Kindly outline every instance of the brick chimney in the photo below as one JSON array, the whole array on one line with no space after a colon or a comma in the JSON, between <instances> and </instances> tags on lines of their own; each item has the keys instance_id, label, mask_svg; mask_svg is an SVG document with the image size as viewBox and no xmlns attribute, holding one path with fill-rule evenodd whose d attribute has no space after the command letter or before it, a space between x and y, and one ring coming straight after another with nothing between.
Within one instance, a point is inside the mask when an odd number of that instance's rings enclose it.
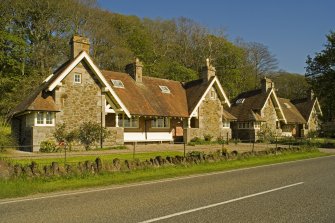
<instances>
[{"instance_id":1,"label":"brick chimney","mask_svg":"<svg viewBox=\"0 0 335 223\"><path fill-rule=\"evenodd\" d=\"M71 40L70 42L71 48L71 57L73 58L75 57L83 51L86 51L89 55L90 47L89 39L81 36L74 35Z\"/></svg>"},{"instance_id":2,"label":"brick chimney","mask_svg":"<svg viewBox=\"0 0 335 223\"><path fill-rule=\"evenodd\" d=\"M312 101L315 97L314 91L312 89L308 89L310 90L307 90L307 99L310 101Z\"/></svg>"},{"instance_id":3,"label":"brick chimney","mask_svg":"<svg viewBox=\"0 0 335 223\"><path fill-rule=\"evenodd\" d=\"M274 84L271 79L269 79L265 77L261 80L261 88L263 93L266 93L269 89L274 88Z\"/></svg>"},{"instance_id":4,"label":"brick chimney","mask_svg":"<svg viewBox=\"0 0 335 223\"><path fill-rule=\"evenodd\" d=\"M137 57L134 62L130 64L126 65L125 69L126 73L127 73L138 83L142 83L142 73L143 65Z\"/></svg>"},{"instance_id":5,"label":"brick chimney","mask_svg":"<svg viewBox=\"0 0 335 223\"><path fill-rule=\"evenodd\" d=\"M214 77L216 72L216 71L215 67L210 64L210 61L208 57L206 60L206 66L202 67L201 73L201 77L203 80L204 81L209 81L211 77Z\"/></svg>"}]
</instances>

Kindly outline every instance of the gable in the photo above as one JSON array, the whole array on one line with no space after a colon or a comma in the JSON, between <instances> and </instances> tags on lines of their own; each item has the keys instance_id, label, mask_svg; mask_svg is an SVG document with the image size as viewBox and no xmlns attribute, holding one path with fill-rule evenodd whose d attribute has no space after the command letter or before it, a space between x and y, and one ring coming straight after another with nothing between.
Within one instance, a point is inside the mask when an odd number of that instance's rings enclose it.
<instances>
[{"instance_id":1,"label":"gable","mask_svg":"<svg viewBox=\"0 0 335 223\"><path fill-rule=\"evenodd\" d=\"M216 94L223 104L226 103L228 108L229 106L230 108L230 103L220 83L216 77L212 77L209 81L205 82L201 79L187 83L184 86L186 90L187 97L188 103L188 109L190 117L195 115L197 110L204 99L210 94L210 90L213 89L215 90Z\"/></svg>"},{"instance_id":2,"label":"gable","mask_svg":"<svg viewBox=\"0 0 335 223\"><path fill-rule=\"evenodd\" d=\"M265 115L264 114L264 110L265 110L267 106L273 107L274 111L275 110L278 120L283 121L285 122L283 123L287 123L287 121L285 117L285 115L283 111L279 102L278 97L277 97L275 92L274 89L271 89L268 95L266 101L265 99L264 104L261 110L261 114Z\"/></svg>"}]
</instances>

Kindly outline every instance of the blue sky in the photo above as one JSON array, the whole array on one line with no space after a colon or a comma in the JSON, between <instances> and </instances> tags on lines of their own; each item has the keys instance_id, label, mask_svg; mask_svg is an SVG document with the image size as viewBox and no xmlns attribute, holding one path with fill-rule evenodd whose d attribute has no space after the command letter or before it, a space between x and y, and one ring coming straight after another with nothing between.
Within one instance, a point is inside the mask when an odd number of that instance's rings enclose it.
<instances>
[{"instance_id":1,"label":"blue sky","mask_svg":"<svg viewBox=\"0 0 335 223\"><path fill-rule=\"evenodd\" d=\"M306 65L305 62L308 55L314 56L315 53L321 51L326 41L326 36L331 30L335 31L335 0L235 0L207 0L203 1L197 0L108 0L98 0L99 6L113 12L128 15L135 15L141 17L170 19L183 16L191 19L207 27L211 30L223 29L229 40L234 40L241 37L244 41L252 41L261 43L269 47L270 51L275 55L279 62L279 68L291 72L304 74Z\"/></svg>"}]
</instances>

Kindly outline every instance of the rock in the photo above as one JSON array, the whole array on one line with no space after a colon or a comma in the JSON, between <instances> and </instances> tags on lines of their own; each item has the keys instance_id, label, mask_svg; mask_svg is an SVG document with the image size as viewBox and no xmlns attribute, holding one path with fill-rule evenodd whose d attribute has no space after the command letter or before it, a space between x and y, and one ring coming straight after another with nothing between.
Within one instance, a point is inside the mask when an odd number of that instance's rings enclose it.
<instances>
[{"instance_id":1,"label":"rock","mask_svg":"<svg viewBox=\"0 0 335 223\"><path fill-rule=\"evenodd\" d=\"M102 162L100 158L98 158L100 157L96 158L95 162L97 170L97 172L101 172L102 170Z\"/></svg>"},{"instance_id":2,"label":"rock","mask_svg":"<svg viewBox=\"0 0 335 223\"><path fill-rule=\"evenodd\" d=\"M22 166L19 164L15 164L14 167L14 173L16 177L17 175L17 177L21 175L22 173Z\"/></svg>"},{"instance_id":3,"label":"rock","mask_svg":"<svg viewBox=\"0 0 335 223\"><path fill-rule=\"evenodd\" d=\"M9 164L3 160L0 160L0 179L3 178L1 179L6 179L10 178L10 175Z\"/></svg>"},{"instance_id":4,"label":"rock","mask_svg":"<svg viewBox=\"0 0 335 223\"><path fill-rule=\"evenodd\" d=\"M57 175L59 172L59 166L57 162L52 162L51 167L51 171L53 175Z\"/></svg>"},{"instance_id":5,"label":"rock","mask_svg":"<svg viewBox=\"0 0 335 223\"><path fill-rule=\"evenodd\" d=\"M113 164L116 169L116 170L120 170L121 168L121 163L119 159L118 158L114 158L116 159L113 159Z\"/></svg>"}]
</instances>

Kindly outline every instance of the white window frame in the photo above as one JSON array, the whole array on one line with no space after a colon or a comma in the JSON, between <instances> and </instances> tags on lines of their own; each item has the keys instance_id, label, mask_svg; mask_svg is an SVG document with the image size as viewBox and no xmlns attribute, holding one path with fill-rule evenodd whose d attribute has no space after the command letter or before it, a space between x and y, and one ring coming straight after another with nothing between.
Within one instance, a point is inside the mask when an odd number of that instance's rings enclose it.
<instances>
[{"instance_id":1,"label":"white window frame","mask_svg":"<svg viewBox=\"0 0 335 223\"><path fill-rule=\"evenodd\" d=\"M252 124L252 122L238 122L238 129L251 129L250 126L254 126Z\"/></svg>"},{"instance_id":2,"label":"white window frame","mask_svg":"<svg viewBox=\"0 0 335 223\"><path fill-rule=\"evenodd\" d=\"M117 80L111 79L111 83L112 82L114 87L117 88L124 88L124 85L122 81L121 80Z\"/></svg>"},{"instance_id":3,"label":"white window frame","mask_svg":"<svg viewBox=\"0 0 335 223\"><path fill-rule=\"evenodd\" d=\"M223 128L230 128L230 121L223 121Z\"/></svg>"},{"instance_id":4,"label":"white window frame","mask_svg":"<svg viewBox=\"0 0 335 223\"><path fill-rule=\"evenodd\" d=\"M151 128L156 128L161 129L166 128L170 128L170 118L168 117L158 117L160 118L155 118L152 120L151 121ZM159 122L162 121L163 125L161 126L159 126Z\"/></svg>"},{"instance_id":5,"label":"white window frame","mask_svg":"<svg viewBox=\"0 0 335 223\"><path fill-rule=\"evenodd\" d=\"M79 73L74 73L74 83L76 84L80 84L82 81L82 75Z\"/></svg>"},{"instance_id":6,"label":"white window frame","mask_svg":"<svg viewBox=\"0 0 335 223\"><path fill-rule=\"evenodd\" d=\"M170 94L171 93L170 89L166 86L159 85L159 89L160 88L162 93Z\"/></svg>"},{"instance_id":7,"label":"white window frame","mask_svg":"<svg viewBox=\"0 0 335 223\"><path fill-rule=\"evenodd\" d=\"M253 123L254 129L260 129L261 126L261 122L255 122Z\"/></svg>"},{"instance_id":8,"label":"white window frame","mask_svg":"<svg viewBox=\"0 0 335 223\"><path fill-rule=\"evenodd\" d=\"M139 128L139 117L135 117L131 116L129 119L125 114L119 114L118 117L118 123L119 127L128 128ZM125 123L129 123L129 125L125 125ZM127 122L124 121L127 120Z\"/></svg>"},{"instance_id":9,"label":"white window frame","mask_svg":"<svg viewBox=\"0 0 335 223\"><path fill-rule=\"evenodd\" d=\"M35 113L34 122L34 126L54 126L55 124L55 116L54 112L44 112L40 111ZM47 118L46 120L47 114L51 114L51 123L47 123ZM42 116L42 121L41 123L38 119L39 114L43 115Z\"/></svg>"},{"instance_id":10,"label":"white window frame","mask_svg":"<svg viewBox=\"0 0 335 223\"><path fill-rule=\"evenodd\" d=\"M216 98L216 93L214 89L211 89L210 94L210 99L215 100Z\"/></svg>"}]
</instances>

